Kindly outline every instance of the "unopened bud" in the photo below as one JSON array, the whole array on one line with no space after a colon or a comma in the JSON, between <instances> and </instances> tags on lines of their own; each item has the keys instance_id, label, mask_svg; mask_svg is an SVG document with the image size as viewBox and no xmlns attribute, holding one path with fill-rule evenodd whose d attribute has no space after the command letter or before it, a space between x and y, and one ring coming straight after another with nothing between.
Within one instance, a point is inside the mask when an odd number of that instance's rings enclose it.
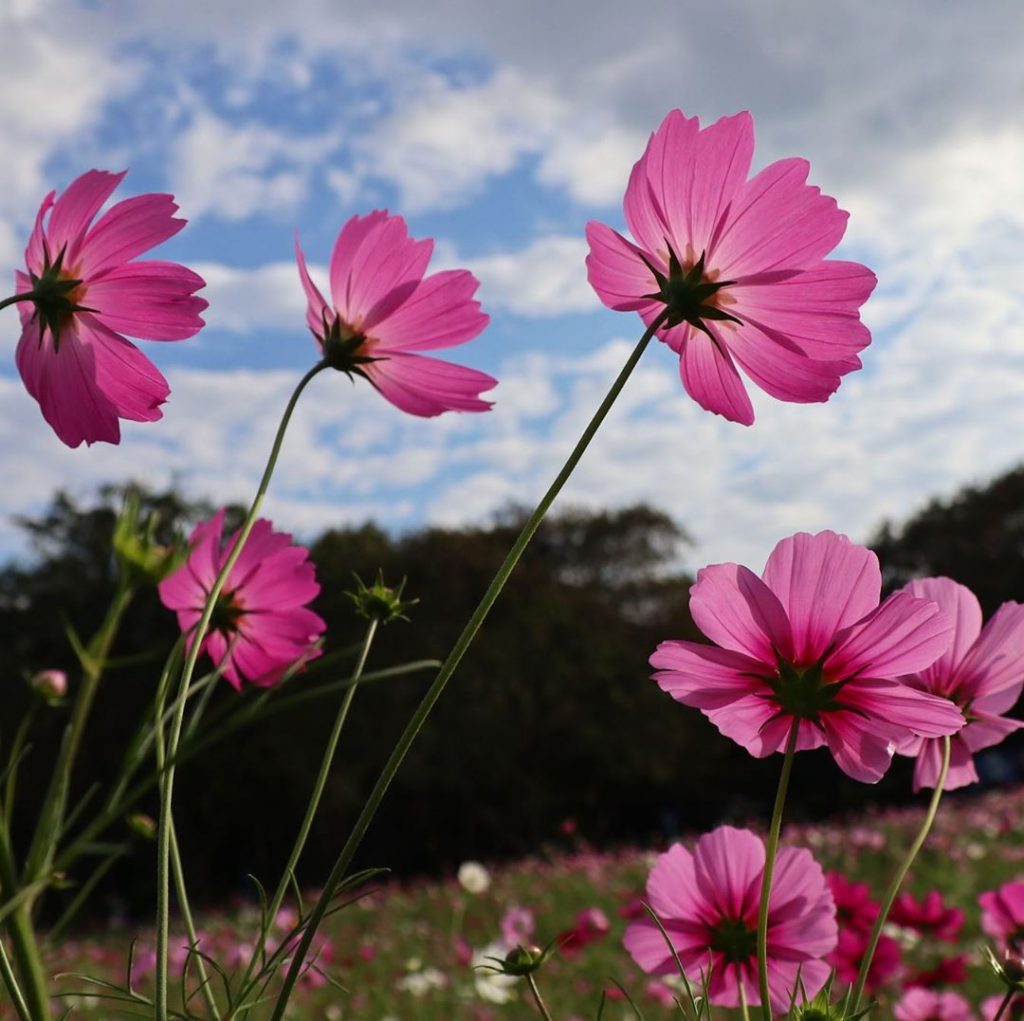
<instances>
[{"instance_id":1,"label":"unopened bud","mask_svg":"<svg viewBox=\"0 0 1024 1021\"><path fill-rule=\"evenodd\" d=\"M524 976L538 970L548 955L548 952L534 945L526 946L518 945L509 951L504 960L503 973L514 976Z\"/></svg>"},{"instance_id":2,"label":"unopened bud","mask_svg":"<svg viewBox=\"0 0 1024 1021\"><path fill-rule=\"evenodd\" d=\"M134 832L146 839L155 839L157 831L157 826L155 821L150 817L143 813L133 813L127 817L127 823Z\"/></svg>"},{"instance_id":3,"label":"unopened bud","mask_svg":"<svg viewBox=\"0 0 1024 1021\"><path fill-rule=\"evenodd\" d=\"M38 672L32 676L29 683L32 689L42 696L50 705L58 704L67 692L67 676L63 671L55 669L47 669Z\"/></svg>"},{"instance_id":4,"label":"unopened bud","mask_svg":"<svg viewBox=\"0 0 1024 1021\"><path fill-rule=\"evenodd\" d=\"M356 591L347 593L356 605L356 610L359 615L385 624L396 619L408 620L405 611L416 604L418 600L403 601L401 597L405 584L405 578L394 589L384 584L382 571L378 570L377 576L372 585L368 586L355 574L357 587Z\"/></svg>"}]
</instances>

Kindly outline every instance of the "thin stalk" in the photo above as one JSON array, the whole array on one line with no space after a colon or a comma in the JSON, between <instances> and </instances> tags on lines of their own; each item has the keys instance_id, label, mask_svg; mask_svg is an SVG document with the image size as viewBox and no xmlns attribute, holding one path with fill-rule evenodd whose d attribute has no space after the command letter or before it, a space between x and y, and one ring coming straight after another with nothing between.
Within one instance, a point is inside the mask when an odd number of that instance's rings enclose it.
<instances>
[{"instance_id":1,"label":"thin stalk","mask_svg":"<svg viewBox=\"0 0 1024 1021\"><path fill-rule=\"evenodd\" d=\"M188 897L175 827L172 819L171 834L171 852L173 875L178 901L190 947L196 950L199 942ZM207 969L206 962L201 953L194 953L203 996L210 1014L211 1021L217 1021L222 1017Z\"/></svg>"},{"instance_id":2,"label":"thin stalk","mask_svg":"<svg viewBox=\"0 0 1024 1021\"><path fill-rule=\"evenodd\" d=\"M757 949L760 996L764 1021L773 1021L769 992L767 962L767 937L771 884L778 847L784 806L793 764L800 722L800 717L794 717L788 737L770 825L762 881L758 918Z\"/></svg>"},{"instance_id":3,"label":"thin stalk","mask_svg":"<svg viewBox=\"0 0 1024 1021\"><path fill-rule=\"evenodd\" d=\"M873 957L885 923L902 882L921 849L933 825L943 793L950 763L951 749L950 736L944 737L943 760L937 782L922 826L903 861L899 865L882 900L881 908L872 930L852 994L853 1014L859 1010Z\"/></svg>"},{"instance_id":4,"label":"thin stalk","mask_svg":"<svg viewBox=\"0 0 1024 1021\"><path fill-rule=\"evenodd\" d=\"M97 885L117 861L127 853L127 847L117 847L101 861L89 877L76 892L75 896L56 922L48 931L47 937L52 943L56 942L67 926L74 918Z\"/></svg>"},{"instance_id":5,"label":"thin stalk","mask_svg":"<svg viewBox=\"0 0 1024 1021\"><path fill-rule=\"evenodd\" d=\"M541 1014L545 1021L554 1021L543 1000L533 974L529 972L526 977L531 991Z\"/></svg>"},{"instance_id":6,"label":"thin stalk","mask_svg":"<svg viewBox=\"0 0 1024 1021\"><path fill-rule=\"evenodd\" d=\"M647 328L557 476L526 523L505 559L399 739L381 772L327 880L308 921L269 1021L281 1021L289 999L315 934L336 888L343 878L393 779L460 661L472 642L551 505L571 475L631 374L654 334L668 315L666 309Z\"/></svg>"},{"instance_id":7,"label":"thin stalk","mask_svg":"<svg viewBox=\"0 0 1024 1021\"><path fill-rule=\"evenodd\" d=\"M328 365L324 362L319 362L302 377L289 399L276 433L266 467L251 506L232 549L213 583L209 592L181 673L176 707L166 748L168 766L162 777L158 834L157 944L155 1012L156 1021L168 1021L167 982L167 941L169 925L170 847L171 811L175 773L175 760L182 731L186 702L191 681L220 592L243 549L254 524L271 480L290 419L301 394L309 382Z\"/></svg>"},{"instance_id":8,"label":"thin stalk","mask_svg":"<svg viewBox=\"0 0 1024 1021\"><path fill-rule=\"evenodd\" d=\"M1007 991L998 1008L992 1020L993 1021L1000 1021L1001 1018L1017 990L1011 987Z\"/></svg>"},{"instance_id":9,"label":"thin stalk","mask_svg":"<svg viewBox=\"0 0 1024 1021\"><path fill-rule=\"evenodd\" d=\"M0 310L13 304L28 300L32 300L36 297L35 290L14 295L0 301Z\"/></svg>"},{"instance_id":10,"label":"thin stalk","mask_svg":"<svg viewBox=\"0 0 1024 1021\"><path fill-rule=\"evenodd\" d=\"M32 922L30 906L24 898L11 912L5 924L12 943L15 965L21 981L21 993L29 1021L50 1021L49 999L46 979ZM16 900L20 894L24 895L26 891L20 888L14 856L6 827L0 824L0 885L9 903Z\"/></svg>"},{"instance_id":11,"label":"thin stalk","mask_svg":"<svg viewBox=\"0 0 1024 1021\"><path fill-rule=\"evenodd\" d=\"M0 979L10 995L12 1003L20 1021L31 1021L28 1009L9 960L2 939L0 939Z\"/></svg>"},{"instance_id":12,"label":"thin stalk","mask_svg":"<svg viewBox=\"0 0 1024 1021\"><path fill-rule=\"evenodd\" d=\"M19 725L8 758L7 775L5 783L4 804L4 822L9 828L11 821L15 797L17 777L28 734L36 718L42 698L35 696Z\"/></svg>"},{"instance_id":13,"label":"thin stalk","mask_svg":"<svg viewBox=\"0 0 1024 1021\"><path fill-rule=\"evenodd\" d=\"M83 678L61 746L51 782L47 792L26 860L24 875L26 883L39 878L51 867L57 841L62 832L71 776L84 731L109 653L121 621L133 595L132 587L121 577L106 616L99 630L90 642L83 666Z\"/></svg>"},{"instance_id":14,"label":"thin stalk","mask_svg":"<svg viewBox=\"0 0 1024 1021\"><path fill-rule=\"evenodd\" d=\"M749 1009L742 975L738 975L737 981L742 1021L750 1021Z\"/></svg>"},{"instance_id":15,"label":"thin stalk","mask_svg":"<svg viewBox=\"0 0 1024 1021\"><path fill-rule=\"evenodd\" d=\"M369 621L352 678L352 683L347 689L338 710L324 753L311 798L287 863L267 911L267 925L272 924L291 884L323 794L333 762L341 732L344 725L369 654L379 623L378 619L374 618ZM251 979L262 945L262 941L254 949L241 984L243 991Z\"/></svg>"}]
</instances>

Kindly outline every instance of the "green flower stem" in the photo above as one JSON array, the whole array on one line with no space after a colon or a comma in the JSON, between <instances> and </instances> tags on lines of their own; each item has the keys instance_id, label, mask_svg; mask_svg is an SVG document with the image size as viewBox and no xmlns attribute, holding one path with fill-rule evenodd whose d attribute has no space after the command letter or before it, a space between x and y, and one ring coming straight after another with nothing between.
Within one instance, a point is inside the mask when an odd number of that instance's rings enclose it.
<instances>
[{"instance_id":1,"label":"green flower stem","mask_svg":"<svg viewBox=\"0 0 1024 1021\"><path fill-rule=\"evenodd\" d=\"M545 1021L554 1021L543 1000L533 974L529 972L526 977L531 991L541 1014Z\"/></svg>"},{"instance_id":2,"label":"green flower stem","mask_svg":"<svg viewBox=\"0 0 1024 1021\"><path fill-rule=\"evenodd\" d=\"M1000 1021L1003 1015L1017 990L1011 986L1007 991L998 1008L993 1018L993 1021Z\"/></svg>"},{"instance_id":3,"label":"green flower stem","mask_svg":"<svg viewBox=\"0 0 1024 1021\"><path fill-rule=\"evenodd\" d=\"M668 316L667 308L647 328L557 476L526 523L409 722L378 777L306 923L303 934L276 1002L270 1021L282 1021L292 990L300 974L315 933L393 779L460 661L472 642L551 505L571 475L608 413L656 331Z\"/></svg>"},{"instance_id":4,"label":"green flower stem","mask_svg":"<svg viewBox=\"0 0 1024 1021\"><path fill-rule=\"evenodd\" d=\"M21 302L35 299L37 292L33 291L17 294L9 297L0 301L0 310L13 304Z\"/></svg>"},{"instance_id":5,"label":"green flower stem","mask_svg":"<svg viewBox=\"0 0 1024 1021\"><path fill-rule=\"evenodd\" d=\"M306 812L286 866L267 910L265 925L272 925L292 881L322 797L334 759L338 742L370 651L379 623L374 617L369 622L352 678L341 702L323 756L320 768ZM244 991L247 987L262 949L262 940L254 949L241 984ZM239 996L239 1001L244 1000L244 993Z\"/></svg>"},{"instance_id":6,"label":"green flower stem","mask_svg":"<svg viewBox=\"0 0 1024 1021\"><path fill-rule=\"evenodd\" d=\"M298 383L287 404L276 433L267 464L252 503L233 548L217 576L209 592L181 673L175 711L166 748L167 769L162 773L158 832L157 865L158 878L157 901L157 948L155 1010L156 1021L168 1021L168 995L167 984L171 827L171 816L176 756L183 726L185 709L192 678L214 610L217 599L251 532L271 480L289 422L299 398L310 381L328 366L323 360L308 371Z\"/></svg>"},{"instance_id":7,"label":"green flower stem","mask_svg":"<svg viewBox=\"0 0 1024 1021\"><path fill-rule=\"evenodd\" d=\"M740 977L737 982L742 1021L750 1021L749 1009L744 984Z\"/></svg>"},{"instance_id":8,"label":"green flower stem","mask_svg":"<svg viewBox=\"0 0 1024 1021\"><path fill-rule=\"evenodd\" d=\"M18 1016L19 1021L31 1021L28 1009L9 960L2 940L0 940L0 980L9 993L15 1010Z\"/></svg>"},{"instance_id":9,"label":"green flower stem","mask_svg":"<svg viewBox=\"0 0 1024 1021\"><path fill-rule=\"evenodd\" d=\"M51 1016L46 979L31 918L31 910L26 900L22 899L10 913L5 922L8 934L11 940L16 969L21 981L21 988L11 974L12 994L21 998L28 1021L50 1021ZM15 860L6 827L0 825L0 885L8 902L18 897L19 887Z\"/></svg>"},{"instance_id":10,"label":"green flower stem","mask_svg":"<svg viewBox=\"0 0 1024 1021\"><path fill-rule=\"evenodd\" d=\"M38 713L39 707L43 700L39 697L34 697L28 710L23 717L16 733L8 758L7 773L4 796L4 823L9 829L13 810L17 779L21 759L25 751L25 742Z\"/></svg>"},{"instance_id":11,"label":"green flower stem","mask_svg":"<svg viewBox=\"0 0 1024 1021\"><path fill-rule=\"evenodd\" d=\"M902 882L921 849L933 825L942 796L950 763L951 749L950 736L944 737L943 760L937 782L922 826L904 859L898 867L883 898L881 908L872 930L851 997L853 1014L859 1010L872 960L885 923Z\"/></svg>"},{"instance_id":12,"label":"green flower stem","mask_svg":"<svg viewBox=\"0 0 1024 1021\"><path fill-rule=\"evenodd\" d=\"M772 1017L767 964L767 938L771 885L780 836L783 811L794 759L800 721L799 717L794 717L788 737L773 810L766 849L765 863L762 879L758 918L757 943L758 969L761 1005L764 1021L772 1021Z\"/></svg>"},{"instance_id":13,"label":"green flower stem","mask_svg":"<svg viewBox=\"0 0 1024 1021\"><path fill-rule=\"evenodd\" d=\"M51 867L56 845L63 827L71 776L84 731L112 645L124 614L134 594L133 588L121 577L104 621L90 643L83 658L83 677L63 739L51 782L47 792L26 860L24 880L28 883L40 878Z\"/></svg>"}]
</instances>

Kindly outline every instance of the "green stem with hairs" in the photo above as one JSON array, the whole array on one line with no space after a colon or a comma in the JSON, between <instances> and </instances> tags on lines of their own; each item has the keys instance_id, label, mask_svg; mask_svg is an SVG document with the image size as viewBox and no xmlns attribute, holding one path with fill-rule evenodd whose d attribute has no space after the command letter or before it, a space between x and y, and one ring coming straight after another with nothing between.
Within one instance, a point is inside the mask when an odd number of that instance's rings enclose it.
<instances>
[{"instance_id":1,"label":"green stem with hairs","mask_svg":"<svg viewBox=\"0 0 1024 1021\"><path fill-rule=\"evenodd\" d=\"M190 684L219 595L242 551L254 525L274 471L287 428L299 398L307 385L315 376L328 367L326 362L321 361L308 371L298 383L287 404L276 433L268 461L251 506L232 549L212 585L194 633L182 671L166 749L167 769L162 773L157 854L157 947L155 1013L156 1021L168 1021L168 951L171 836L171 814L176 758L183 727L185 710Z\"/></svg>"},{"instance_id":2,"label":"green stem with hairs","mask_svg":"<svg viewBox=\"0 0 1024 1021\"><path fill-rule=\"evenodd\" d=\"M853 1014L859 1010L873 957L883 929L893 903L906 875L921 849L933 825L942 796L950 764L951 748L950 736L945 736L942 765L924 822L904 859L900 864L883 898L880 911L872 929L851 998Z\"/></svg>"},{"instance_id":3,"label":"green stem with hairs","mask_svg":"<svg viewBox=\"0 0 1024 1021\"><path fill-rule=\"evenodd\" d=\"M531 991L540 1012L545 1021L553 1021L552 1017L545 1004L540 993L537 983L532 973L528 973L526 977Z\"/></svg>"},{"instance_id":4,"label":"green stem with hairs","mask_svg":"<svg viewBox=\"0 0 1024 1021\"><path fill-rule=\"evenodd\" d=\"M787 740L767 841L758 916L757 949L760 998L764 1021L773 1021L768 980L767 955L767 936L772 877L778 848L784 806L793 764L800 723L800 717L794 717Z\"/></svg>"},{"instance_id":5,"label":"green stem with hairs","mask_svg":"<svg viewBox=\"0 0 1024 1021\"><path fill-rule=\"evenodd\" d=\"M287 863L267 911L266 925L272 925L291 883L317 812L333 763L339 739L367 660L379 623L376 617L369 622L352 678L352 683L346 690L338 710L324 753L311 798ZM250 982L262 947L258 946L254 948L240 987L245 990ZM244 1000L244 993L239 995L239 1001ZM231 1021L233 1013L228 1016L227 1021Z\"/></svg>"},{"instance_id":6,"label":"green stem with hairs","mask_svg":"<svg viewBox=\"0 0 1024 1021\"><path fill-rule=\"evenodd\" d=\"M269 1021L282 1021L293 988L301 972L316 931L392 781L459 663L474 639L548 510L571 475L608 413L656 331L668 316L667 308L647 328L557 476L529 518L406 727L381 772L328 878L306 925Z\"/></svg>"}]
</instances>

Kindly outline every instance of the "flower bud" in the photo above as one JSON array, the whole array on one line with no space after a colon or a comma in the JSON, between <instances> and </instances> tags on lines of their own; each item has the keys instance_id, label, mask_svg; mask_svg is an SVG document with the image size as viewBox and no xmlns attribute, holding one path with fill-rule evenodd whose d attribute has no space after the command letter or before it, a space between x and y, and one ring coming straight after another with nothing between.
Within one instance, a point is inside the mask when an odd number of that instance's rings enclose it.
<instances>
[{"instance_id":1,"label":"flower bud","mask_svg":"<svg viewBox=\"0 0 1024 1021\"><path fill-rule=\"evenodd\" d=\"M384 584L382 571L378 570L376 579L371 586L367 586L356 574L357 591L346 593L356 605L356 612L361 616L385 624L396 619L409 620L404 611L415 605L419 600L402 601L401 596L406 582L405 578L396 588L391 588Z\"/></svg>"},{"instance_id":2,"label":"flower bud","mask_svg":"<svg viewBox=\"0 0 1024 1021\"><path fill-rule=\"evenodd\" d=\"M67 676L63 671L55 669L47 669L38 672L32 676L29 682L31 688L45 699L51 705L58 704L67 692Z\"/></svg>"},{"instance_id":3,"label":"flower bud","mask_svg":"<svg viewBox=\"0 0 1024 1021\"><path fill-rule=\"evenodd\" d=\"M503 964L503 973L519 977L532 973L539 969L550 952L533 945L526 946L518 945L506 954Z\"/></svg>"},{"instance_id":4,"label":"flower bud","mask_svg":"<svg viewBox=\"0 0 1024 1021\"><path fill-rule=\"evenodd\" d=\"M132 813L127 818L127 824L135 833L144 838L151 840L155 839L157 832L157 824L151 817L143 813Z\"/></svg>"}]
</instances>

